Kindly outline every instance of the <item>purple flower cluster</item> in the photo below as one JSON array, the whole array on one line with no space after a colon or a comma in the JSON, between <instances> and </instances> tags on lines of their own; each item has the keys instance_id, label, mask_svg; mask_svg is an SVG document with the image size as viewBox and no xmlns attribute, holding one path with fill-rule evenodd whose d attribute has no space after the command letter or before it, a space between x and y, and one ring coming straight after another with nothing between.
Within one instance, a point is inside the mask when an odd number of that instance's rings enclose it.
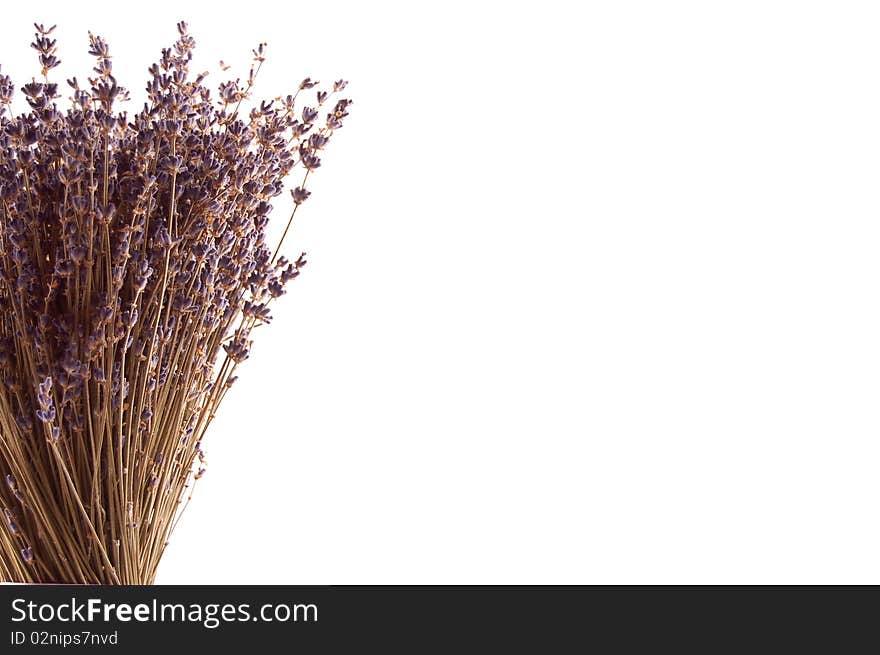
<instances>
[{"instance_id":1,"label":"purple flower cluster","mask_svg":"<svg viewBox=\"0 0 880 655\"><path fill-rule=\"evenodd\" d=\"M13 532L0 536L0 580L60 582L151 582L186 489L205 472L201 465L192 473L201 440L231 382L238 364L250 356L252 329L271 320L270 306L305 264L304 256L289 261L265 240L269 217L289 175L301 170L303 180L291 191L294 214L310 195L304 183L319 168L327 145L346 119L352 101L337 96L347 84L340 80L325 92L307 77L292 95L246 106L265 55L265 44L257 47L248 79L222 82L214 93L204 83L206 74L190 74L195 41L181 22L178 39L149 70L146 105L136 114L116 109L130 94L115 78L110 48L103 38L89 34L89 51L96 63L85 81L66 79L69 101L61 103L62 91L49 75L59 64L52 27L38 26L32 47L37 51L41 76L19 88L29 112L15 116L10 109L17 92L11 79L0 71L0 471L10 483L0 493L0 506L20 506Z\"/></svg>"}]
</instances>

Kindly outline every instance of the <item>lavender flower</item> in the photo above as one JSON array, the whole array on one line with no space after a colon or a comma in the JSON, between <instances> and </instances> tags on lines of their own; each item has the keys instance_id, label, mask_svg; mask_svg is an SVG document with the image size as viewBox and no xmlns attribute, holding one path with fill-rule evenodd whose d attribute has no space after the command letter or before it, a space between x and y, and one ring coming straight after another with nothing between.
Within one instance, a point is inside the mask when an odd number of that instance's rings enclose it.
<instances>
[{"instance_id":1,"label":"lavender flower","mask_svg":"<svg viewBox=\"0 0 880 655\"><path fill-rule=\"evenodd\" d=\"M348 114L351 100L338 97L348 84L340 79L326 89L307 77L294 93L271 101L252 101L253 88L266 55L266 44L256 46L247 78L222 81L213 92L191 70L196 42L182 21L175 41L148 70L145 106L138 111L120 111L130 94L114 74L111 45L99 35L88 34L88 51L94 62L88 75L66 80L64 102L53 74L59 64L55 28L36 23L33 43L39 75L18 85L0 71L0 387L0 472L7 482L0 492L5 521L0 522L0 581L145 584L152 580L173 526L181 497L205 471L202 440L220 405L252 351L254 328L270 322L272 305L306 264L303 255L291 263L266 236L274 199L282 194L289 175L296 174L285 236L299 207L311 196L305 181L318 170L334 136ZM17 97L27 113L14 113L10 106Z\"/></svg>"},{"instance_id":2,"label":"lavender flower","mask_svg":"<svg viewBox=\"0 0 880 655\"><path fill-rule=\"evenodd\" d=\"M7 527L13 535L17 535L19 532L18 526L16 522L12 512L8 508L4 508L3 511L4 517L6 521Z\"/></svg>"},{"instance_id":3,"label":"lavender flower","mask_svg":"<svg viewBox=\"0 0 880 655\"><path fill-rule=\"evenodd\" d=\"M297 186L291 192L294 201L297 205L301 204L306 201L311 194L311 192L301 187Z\"/></svg>"},{"instance_id":4,"label":"lavender flower","mask_svg":"<svg viewBox=\"0 0 880 655\"><path fill-rule=\"evenodd\" d=\"M55 420L56 414L53 399L51 394L52 388L52 377L45 377L38 387L37 396L37 404L39 409L36 412L37 417L44 423L50 423Z\"/></svg>"}]
</instances>

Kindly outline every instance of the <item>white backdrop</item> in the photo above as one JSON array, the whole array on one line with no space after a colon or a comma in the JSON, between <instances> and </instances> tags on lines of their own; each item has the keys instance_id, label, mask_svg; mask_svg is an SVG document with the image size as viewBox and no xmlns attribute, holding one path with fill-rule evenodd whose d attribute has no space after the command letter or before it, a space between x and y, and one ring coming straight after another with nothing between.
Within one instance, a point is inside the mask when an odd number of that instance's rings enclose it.
<instances>
[{"instance_id":1,"label":"white backdrop","mask_svg":"<svg viewBox=\"0 0 880 655\"><path fill-rule=\"evenodd\" d=\"M175 38L175 21L186 18L198 43L196 69L216 70L221 57L245 75L251 47L266 39L270 52L257 89L268 97L292 89L304 77L349 79L353 114L331 145L288 246L309 251L309 266L278 306L206 440L210 466L160 568L159 583L880 583L878 511L880 400L880 6L870 2L638 2L444 3L339 2L183 3L53 2L4 4L0 61L21 85L34 69L30 22L58 23L62 76L85 75L87 29L106 36L114 54L114 71L141 105L147 65ZM276 227L290 207L276 207Z\"/></svg>"}]
</instances>

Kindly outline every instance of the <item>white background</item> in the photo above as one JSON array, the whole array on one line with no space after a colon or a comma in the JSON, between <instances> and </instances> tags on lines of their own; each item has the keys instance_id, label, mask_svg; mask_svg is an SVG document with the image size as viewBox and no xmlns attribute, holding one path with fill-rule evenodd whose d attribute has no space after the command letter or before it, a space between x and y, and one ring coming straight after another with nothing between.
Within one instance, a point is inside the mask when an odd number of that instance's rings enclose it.
<instances>
[{"instance_id":1,"label":"white background","mask_svg":"<svg viewBox=\"0 0 880 655\"><path fill-rule=\"evenodd\" d=\"M310 265L278 307L207 438L210 467L160 569L160 583L880 583L878 505L880 406L880 8L873 2L449 2L435 4L374 2L126 3L122 2L5 4L0 60L21 84L34 71L30 21L57 22L63 76L85 76L87 29L108 37L118 78L135 92L131 110L140 108L148 64L175 38L175 21L186 17L199 44L195 68L215 71L221 57L246 72L251 47L266 39L270 54L258 87L266 97L289 91L307 74L326 81L345 76L356 104L314 179L288 251L308 250ZM274 217L283 224L290 206L280 202Z\"/></svg>"}]
</instances>

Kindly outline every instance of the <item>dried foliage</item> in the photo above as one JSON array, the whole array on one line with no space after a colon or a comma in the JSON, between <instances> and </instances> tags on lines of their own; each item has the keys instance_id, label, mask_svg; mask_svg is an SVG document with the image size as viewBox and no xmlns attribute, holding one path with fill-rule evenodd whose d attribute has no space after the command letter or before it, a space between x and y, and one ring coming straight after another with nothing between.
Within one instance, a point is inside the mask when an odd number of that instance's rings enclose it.
<instances>
[{"instance_id":1,"label":"dried foliage","mask_svg":"<svg viewBox=\"0 0 880 655\"><path fill-rule=\"evenodd\" d=\"M321 153L346 116L351 101L337 98L344 81L325 91L306 78L294 95L257 104L244 116L243 111L264 58L264 45L257 47L248 80L222 82L215 96L189 69L195 42L181 22L178 39L150 69L145 109L129 117L115 107L129 95L114 77L109 47L101 37L89 35L90 51L96 63L86 85L70 78L70 107L58 109L59 87L49 79L58 62L52 28L36 25L41 76L20 89L31 109L24 115L10 116L15 86L0 70L0 471L6 482L0 486L0 578L4 581L151 584L170 535L204 469L203 436L250 350L252 329L270 321L270 306L306 263L302 256L291 262L266 243L265 233L273 199L283 192L284 177L298 169L304 178L292 192L294 208L283 234L309 193L304 182L321 164Z\"/></svg>"}]
</instances>

